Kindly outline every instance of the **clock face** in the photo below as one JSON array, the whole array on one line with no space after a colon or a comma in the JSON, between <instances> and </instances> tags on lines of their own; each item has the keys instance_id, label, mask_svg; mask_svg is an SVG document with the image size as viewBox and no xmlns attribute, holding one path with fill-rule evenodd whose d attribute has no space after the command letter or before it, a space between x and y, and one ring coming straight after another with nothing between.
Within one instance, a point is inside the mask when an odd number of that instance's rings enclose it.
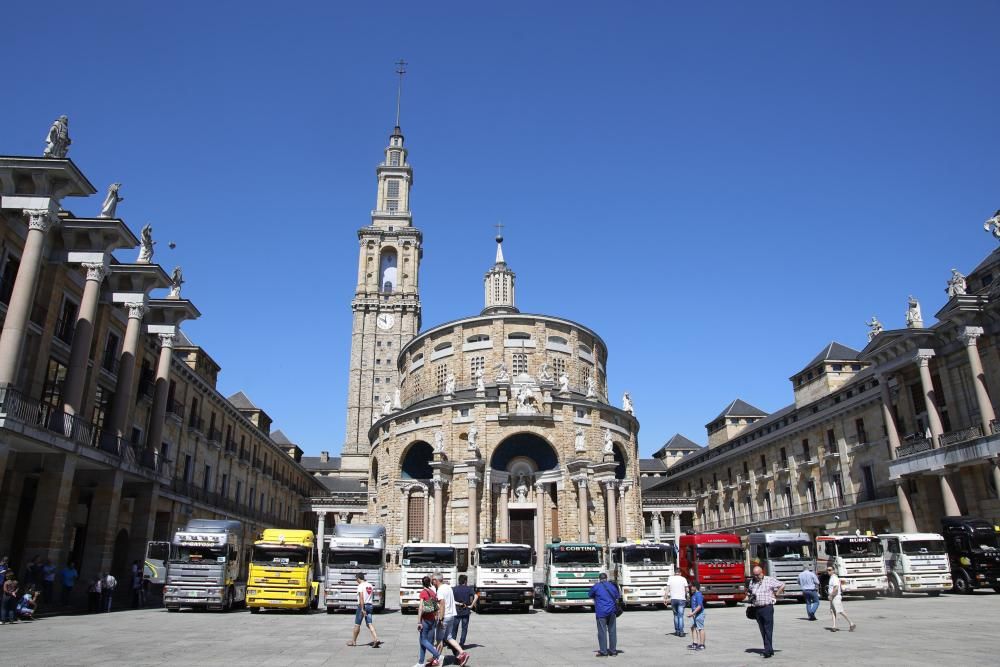
<instances>
[{"instance_id":1,"label":"clock face","mask_svg":"<svg viewBox=\"0 0 1000 667\"><path fill-rule=\"evenodd\" d=\"M387 330L393 326L394 322L394 315L384 313L377 316L377 325L380 329Z\"/></svg>"}]
</instances>

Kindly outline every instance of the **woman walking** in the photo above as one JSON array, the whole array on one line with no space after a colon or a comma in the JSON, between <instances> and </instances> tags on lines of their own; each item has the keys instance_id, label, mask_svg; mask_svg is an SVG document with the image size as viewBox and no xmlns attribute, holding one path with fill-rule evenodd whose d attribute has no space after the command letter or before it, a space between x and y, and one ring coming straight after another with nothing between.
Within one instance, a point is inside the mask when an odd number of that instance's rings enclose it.
<instances>
[{"instance_id":1,"label":"woman walking","mask_svg":"<svg viewBox=\"0 0 1000 667\"><path fill-rule=\"evenodd\" d=\"M418 622L419 644L419 655L416 667L423 667L427 651L432 657L431 661L427 663L427 667L437 667L441 664L439 651L435 648L436 629L438 622L438 610L439 604L436 592L431 586L430 577L425 576L422 580L423 588L420 593L420 616Z\"/></svg>"}]
</instances>

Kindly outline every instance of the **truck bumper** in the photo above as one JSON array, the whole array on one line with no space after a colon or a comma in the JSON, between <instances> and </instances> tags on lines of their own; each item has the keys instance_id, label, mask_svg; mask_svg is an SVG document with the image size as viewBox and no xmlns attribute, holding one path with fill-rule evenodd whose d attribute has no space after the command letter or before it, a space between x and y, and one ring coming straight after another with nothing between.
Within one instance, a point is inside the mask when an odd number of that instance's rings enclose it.
<instances>
[{"instance_id":1,"label":"truck bumper","mask_svg":"<svg viewBox=\"0 0 1000 667\"><path fill-rule=\"evenodd\" d=\"M194 608L223 609L225 603L224 592L217 594L207 592L203 589L186 589L169 586L164 589L163 602L165 607L170 608L190 607ZM169 593L166 589L172 589Z\"/></svg>"},{"instance_id":2,"label":"truck bumper","mask_svg":"<svg viewBox=\"0 0 1000 667\"><path fill-rule=\"evenodd\" d=\"M593 600L588 597L589 587L584 588L562 587L551 587L546 589L546 603L557 608L584 607L592 607L594 604Z\"/></svg>"},{"instance_id":3,"label":"truck bumper","mask_svg":"<svg viewBox=\"0 0 1000 667\"><path fill-rule=\"evenodd\" d=\"M282 589L258 587L247 588L246 606L255 608L290 609L302 609L308 607L310 603L310 589Z\"/></svg>"},{"instance_id":4,"label":"truck bumper","mask_svg":"<svg viewBox=\"0 0 1000 667\"><path fill-rule=\"evenodd\" d=\"M349 610L353 611L358 607L356 589L349 590L339 589L326 589L325 594L326 600L325 604L328 611L341 610ZM385 608L381 592L377 589L373 595L373 606L376 610Z\"/></svg>"},{"instance_id":5,"label":"truck bumper","mask_svg":"<svg viewBox=\"0 0 1000 667\"><path fill-rule=\"evenodd\" d=\"M534 598L534 588L516 589L495 589L485 588L476 590L480 596L476 607L480 609L527 609L532 606Z\"/></svg>"},{"instance_id":6,"label":"truck bumper","mask_svg":"<svg viewBox=\"0 0 1000 667\"><path fill-rule=\"evenodd\" d=\"M652 586L624 586L622 593L624 603L629 605L650 604L660 604L664 603L664 588Z\"/></svg>"}]
</instances>

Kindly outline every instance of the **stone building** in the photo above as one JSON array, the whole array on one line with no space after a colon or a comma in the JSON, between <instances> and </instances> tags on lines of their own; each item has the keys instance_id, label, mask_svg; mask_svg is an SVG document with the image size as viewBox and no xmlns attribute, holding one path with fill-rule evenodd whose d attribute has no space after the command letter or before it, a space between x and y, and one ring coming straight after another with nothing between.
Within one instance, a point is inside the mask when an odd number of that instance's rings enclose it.
<instances>
[{"instance_id":1,"label":"stone building","mask_svg":"<svg viewBox=\"0 0 1000 667\"><path fill-rule=\"evenodd\" d=\"M147 540L167 538L190 518L231 518L243 520L248 538L266 526L303 526L303 503L323 487L270 437L270 417L241 393L226 398L215 388L220 366L181 331L178 325L201 315L192 303L180 296L180 271L171 278L152 258L151 229L139 239L114 212L118 197L109 193L99 217L78 216L69 210L68 198L92 196L96 190L64 151L45 157L0 157L0 316L4 317L0 345L0 552L19 568L36 555L58 564L73 559L85 578L107 570L124 577L132 560L143 558ZM120 259L141 245L138 259Z\"/></svg>"},{"instance_id":2,"label":"stone building","mask_svg":"<svg viewBox=\"0 0 1000 667\"><path fill-rule=\"evenodd\" d=\"M640 459L640 487L642 494L642 539L654 542L674 542L681 533L693 529L695 507L692 500L680 494L655 493L650 495L647 490L658 486L664 482L668 469L685 457L700 451L703 447L680 434L675 434L648 459Z\"/></svg>"},{"instance_id":3,"label":"stone building","mask_svg":"<svg viewBox=\"0 0 1000 667\"><path fill-rule=\"evenodd\" d=\"M560 317L521 314L514 304L515 275L503 257L502 237L497 236L496 259L484 278L485 307L480 314L421 331L419 279L422 234L413 226L409 203L413 177L399 126L391 134L383 163L377 167L377 197L370 224L357 232L360 245L348 386L347 435L340 457L323 456L303 461L330 492L311 501L324 532L336 521L366 521L385 525L391 550L410 540L446 542L469 548L486 539L541 545L554 538L603 542L640 537L638 423L630 411L610 406L606 392L607 346L593 330Z\"/></svg>"},{"instance_id":4,"label":"stone building","mask_svg":"<svg viewBox=\"0 0 1000 667\"><path fill-rule=\"evenodd\" d=\"M1000 250L994 250L966 277L955 270L947 290L949 297L932 326L924 327L919 304L911 298L905 328L887 331L873 318L869 344L861 351L832 342L791 378L793 403L770 414L737 399L707 425L709 448L684 457L667 470L662 480L645 488L644 503L654 503L657 498L687 497L696 502L695 530L742 530L793 527L813 533L843 530L939 530L941 517L968 513L999 521L1000 451L993 398L1000 392L1000 288Z\"/></svg>"}]
</instances>

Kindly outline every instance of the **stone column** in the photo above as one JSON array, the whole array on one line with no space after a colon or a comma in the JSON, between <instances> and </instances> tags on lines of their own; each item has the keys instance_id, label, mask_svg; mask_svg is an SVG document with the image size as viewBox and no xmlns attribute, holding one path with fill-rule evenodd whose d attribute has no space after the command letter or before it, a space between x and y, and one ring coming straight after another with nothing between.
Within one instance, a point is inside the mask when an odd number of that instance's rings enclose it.
<instances>
[{"instance_id":1,"label":"stone column","mask_svg":"<svg viewBox=\"0 0 1000 667\"><path fill-rule=\"evenodd\" d=\"M159 334L160 348L155 384L153 403L148 426L147 447L151 447L158 453L161 449L169 387L169 376L175 337L175 334Z\"/></svg>"},{"instance_id":2,"label":"stone column","mask_svg":"<svg viewBox=\"0 0 1000 667\"><path fill-rule=\"evenodd\" d=\"M28 219L28 231L18 270L0 336L0 386L16 383L27 323L35 296L42 257L45 235L57 219L48 209L25 209L24 214Z\"/></svg>"},{"instance_id":3,"label":"stone column","mask_svg":"<svg viewBox=\"0 0 1000 667\"><path fill-rule=\"evenodd\" d=\"M628 485L619 482L618 523L618 532L621 537L628 537L627 524L628 512L627 514L626 493L628 490Z\"/></svg>"},{"instance_id":4,"label":"stone column","mask_svg":"<svg viewBox=\"0 0 1000 667\"><path fill-rule=\"evenodd\" d=\"M980 421L984 435L990 435L992 423L996 418L991 401L986 388L985 377L977 345L977 338L983 334L983 327L965 326L960 336L961 340L965 343L978 407L980 414Z\"/></svg>"},{"instance_id":5,"label":"stone column","mask_svg":"<svg viewBox=\"0 0 1000 667\"><path fill-rule=\"evenodd\" d=\"M990 461L992 472L993 481L996 493L998 498L1000 498L1000 459L994 459Z\"/></svg>"},{"instance_id":6,"label":"stone column","mask_svg":"<svg viewBox=\"0 0 1000 667\"><path fill-rule=\"evenodd\" d=\"M509 541L509 512L508 508L509 496L509 483L505 482L500 485L499 512L499 527L500 541L504 542Z\"/></svg>"},{"instance_id":7,"label":"stone column","mask_svg":"<svg viewBox=\"0 0 1000 667\"><path fill-rule=\"evenodd\" d=\"M681 533L681 512L671 512L672 528L675 538L675 542L678 540Z\"/></svg>"},{"instance_id":8,"label":"stone column","mask_svg":"<svg viewBox=\"0 0 1000 667\"><path fill-rule=\"evenodd\" d=\"M432 540L435 542L443 542L444 539L443 534L445 515L443 499L443 489L444 481L439 478L433 479L434 493L434 511L433 534Z\"/></svg>"},{"instance_id":9,"label":"stone column","mask_svg":"<svg viewBox=\"0 0 1000 667\"><path fill-rule=\"evenodd\" d=\"M142 303L127 303L128 318L119 365L116 388L108 421L109 427L108 432L120 438L125 436L125 428L133 399L135 370L142 319L146 311L146 306Z\"/></svg>"},{"instance_id":10,"label":"stone column","mask_svg":"<svg viewBox=\"0 0 1000 667\"><path fill-rule=\"evenodd\" d=\"M892 408L892 399L889 384L889 377L885 375L878 375L881 398L881 406L883 419L888 433L888 439L890 447L891 456L894 460L897 455L897 450L900 445L900 441L899 434L894 412Z\"/></svg>"},{"instance_id":11,"label":"stone column","mask_svg":"<svg viewBox=\"0 0 1000 667\"><path fill-rule=\"evenodd\" d=\"M899 479L895 484L898 505L901 516L902 533L913 533L918 532L910 501L909 495L904 485L904 481Z\"/></svg>"},{"instance_id":12,"label":"stone column","mask_svg":"<svg viewBox=\"0 0 1000 667\"><path fill-rule=\"evenodd\" d=\"M410 488L404 487L399 489L401 493L401 506L400 510L401 522L401 531L399 543L404 544L408 542L409 536L409 504Z\"/></svg>"},{"instance_id":13,"label":"stone column","mask_svg":"<svg viewBox=\"0 0 1000 667\"><path fill-rule=\"evenodd\" d=\"M479 478L478 473L474 472L468 472L466 476L468 483L468 541L470 552L475 548L479 540L478 535L478 516L479 512L478 493L478 487Z\"/></svg>"},{"instance_id":14,"label":"stone column","mask_svg":"<svg viewBox=\"0 0 1000 667\"><path fill-rule=\"evenodd\" d=\"M946 469L938 472L940 483L944 516L960 516L961 512L949 480L948 479Z\"/></svg>"},{"instance_id":15,"label":"stone column","mask_svg":"<svg viewBox=\"0 0 1000 667\"><path fill-rule=\"evenodd\" d=\"M654 543L661 543L662 527L662 513L658 512L652 512L652 519L653 539Z\"/></svg>"},{"instance_id":16,"label":"stone column","mask_svg":"<svg viewBox=\"0 0 1000 667\"><path fill-rule=\"evenodd\" d=\"M26 553L51 559L53 563L65 563L66 531L70 517L70 503L76 470L77 456L69 454L57 455L45 455L42 460L43 470L39 476L37 495L31 516L25 548Z\"/></svg>"},{"instance_id":17,"label":"stone column","mask_svg":"<svg viewBox=\"0 0 1000 667\"><path fill-rule=\"evenodd\" d=\"M932 448L940 447L940 437L943 433L943 428L937 408L931 374L929 370L929 361L933 355L920 351L917 358L926 411L932 436Z\"/></svg>"},{"instance_id":18,"label":"stone column","mask_svg":"<svg viewBox=\"0 0 1000 667\"><path fill-rule=\"evenodd\" d=\"M580 539L581 544L589 542L589 522L588 499L588 481L586 476L574 478L578 485L578 497L579 501L578 516L578 520Z\"/></svg>"},{"instance_id":19,"label":"stone column","mask_svg":"<svg viewBox=\"0 0 1000 667\"><path fill-rule=\"evenodd\" d=\"M130 561L136 559L143 561L145 555L146 543L154 538L155 523L159 499L159 485L155 483L136 484L136 494L134 498L131 526L129 532L130 550L132 554Z\"/></svg>"},{"instance_id":20,"label":"stone column","mask_svg":"<svg viewBox=\"0 0 1000 667\"><path fill-rule=\"evenodd\" d=\"M535 492L536 516L534 526L535 531L534 542L534 547L536 556L544 553L545 540L544 525L545 508L544 503L545 495L544 488L544 484L540 482L536 482L534 486Z\"/></svg>"},{"instance_id":21,"label":"stone column","mask_svg":"<svg viewBox=\"0 0 1000 667\"><path fill-rule=\"evenodd\" d=\"M91 502L88 524L88 538L80 569L81 572L108 572L111 565L115 540L117 534L123 482L123 473L116 469L101 474ZM122 573L114 572L115 577L121 577Z\"/></svg>"},{"instance_id":22,"label":"stone column","mask_svg":"<svg viewBox=\"0 0 1000 667\"><path fill-rule=\"evenodd\" d=\"M433 515L432 517L433 507L431 497L431 488L430 484L425 491L424 535L423 541L431 541Z\"/></svg>"},{"instance_id":23,"label":"stone column","mask_svg":"<svg viewBox=\"0 0 1000 667\"><path fill-rule=\"evenodd\" d=\"M617 527L616 495L615 482L610 480L602 482L605 489L606 509L607 531L607 543L610 545L617 543L618 532Z\"/></svg>"},{"instance_id":24,"label":"stone column","mask_svg":"<svg viewBox=\"0 0 1000 667\"><path fill-rule=\"evenodd\" d=\"M70 355L63 396L63 409L66 414L77 415L81 412L86 375L88 368L101 283L107 274L107 269L103 263L86 263L82 265L86 270L86 280L72 338Z\"/></svg>"}]
</instances>

